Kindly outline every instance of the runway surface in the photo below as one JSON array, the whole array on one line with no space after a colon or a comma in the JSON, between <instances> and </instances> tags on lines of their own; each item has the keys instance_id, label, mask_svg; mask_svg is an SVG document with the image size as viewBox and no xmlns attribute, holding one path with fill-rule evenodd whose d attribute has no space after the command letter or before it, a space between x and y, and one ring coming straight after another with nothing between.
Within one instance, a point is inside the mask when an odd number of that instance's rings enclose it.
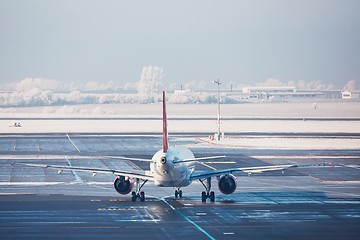
<instances>
[{"instance_id":1,"label":"runway surface","mask_svg":"<svg viewBox=\"0 0 360 240\"><path fill-rule=\"evenodd\" d=\"M26 167L23 163L41 163L101 167L115 167L121 169L149 169L147 163L136 163L112 158L109 156L120 156L149 158L162 146L161 138L156 135L94 135L84 134L70 135L70 139L64 134L29 134L19 135L0 135L0 239L88 239L111 238L138 239L303 239L360 239L360 178L359 169L360 150L297 150L234 148L216 146L198 141L197 136L178 134L170 139L172 144L188 146L197 157L223 154L228 157L220 163L208 163L200 165L198 169L241 167L291 163L312 163L326 162L332 165L320 168L307 168L262 174L238 175L238 187L235 193L230 195L223 195L218 191L216 180L213 180L213 189L216 194L216 203L202 203L200 196L203 187L198 181L183 189L184 197L176 200L173 195L175 188L159 188L148 182L143 189L146 194L146 203L132 203L129 195L119 195L113 188L112 182L115 176L108 174L98 174L94 177L89 173L70 171L57 174L56 170Z\"/></svg>"}]
</instances>

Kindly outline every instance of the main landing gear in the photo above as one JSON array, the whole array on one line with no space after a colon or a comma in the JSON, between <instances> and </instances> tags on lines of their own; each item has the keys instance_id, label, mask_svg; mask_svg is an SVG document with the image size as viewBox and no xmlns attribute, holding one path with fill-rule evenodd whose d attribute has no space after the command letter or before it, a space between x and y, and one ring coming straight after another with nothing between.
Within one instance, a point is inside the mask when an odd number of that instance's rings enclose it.
<instances>
[{"instance_id":1,"label":"main landing gear","mask_svg":"<svg viewBox=\"0 0 360 240\"><path fill-rule=\"evenodd\" d=\"M214 191L210 191L211 189L211 178L208 178L204 179L199 179L199 180L205 188L206 191L203 191L201 196L202 202L206 202L207 199L210 199L210 202L215 202L215 195Z\"/></svg>"},{"instance_id":2,"label":"main landing gear","mask_svg":"<svg viewBox=\"0 0 360 240\"><path fill-rule=\"evenodd\" d=\"M138 178L136 178L136 192L134 191L132 191L132 202L134 202L139 198L141 202L144 202L145 200L145 194L141 189L145 184L148 180L143 180L143 181L140 185L140 179Z\"/></svg>"},{"instance_id":3,"label":"main landing gear","mask_svg":"<svg viewBox=\"0 0 360 240\"><path fill-rule=\"evenodd\" d=\"M177 197L182 198L182 190L180 190L180 186L176 191L175 189L175 198L179 198Z\"/></svg>"}]
</instances>

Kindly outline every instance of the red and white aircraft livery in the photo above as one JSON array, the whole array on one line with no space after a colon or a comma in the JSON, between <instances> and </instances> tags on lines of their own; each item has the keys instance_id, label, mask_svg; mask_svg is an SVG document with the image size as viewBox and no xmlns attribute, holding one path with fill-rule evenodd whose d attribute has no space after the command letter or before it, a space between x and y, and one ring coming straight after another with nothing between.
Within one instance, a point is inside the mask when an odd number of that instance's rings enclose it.
<instances>
[{"instance_id":1,"label":"red and white aircraft livery","mask_svg":"<svg viewBox=\"0 0 360 240\"><path fill-rule=\"evenodd\" d=\"M139 197L140 201L145 201L145 194L141 190L146 182L151 181L156 185L160 187L171 187L176 188L175 193L175 197L182 197L182 193L181 188L190 185L192 181L199 180L205 188L201 196L203 203L209 198L211 202L215 202L215 195L211 188L211 181L213 177L217 178L219 190L224 194L232 194L237 188L236 179L232 174L238 172L244 172L249 174L254 173L259 173L268 171L283 170L288 168L292 168L314 166L319 166L324 164L299 164L279 165L255 167L236 168L202 171L195 171L196 165L203 161L211 160L226 157L224 156L215 156L195 158L191 150L180 146L169 146L168 140L165 92L163 92L163 148L156 152L151 159L145 159L121 157L115 157L124 160L150 162L150 171L124 171L120 169L115 169L54 165L34 164L26 164L27 166L57 169L61 172L63 170L82 171L95 173L107 173L115 175L114 187L117 192L121 194L127 194L132 192L132 201L136 201ZM132 191L135 186L135 191Z\"/></svg>"}]
</instances>

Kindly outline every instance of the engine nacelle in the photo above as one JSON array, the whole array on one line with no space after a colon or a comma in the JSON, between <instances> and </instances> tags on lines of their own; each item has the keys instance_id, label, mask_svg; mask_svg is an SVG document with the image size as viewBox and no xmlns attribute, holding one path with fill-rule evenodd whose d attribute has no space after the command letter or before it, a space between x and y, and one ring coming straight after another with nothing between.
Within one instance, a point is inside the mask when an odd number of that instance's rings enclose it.
<instances>
[{"instance_id":1,"label":"engine nacelle","mask_svg":"<svg viewBox=\"0 0 360 240\"><path fill-rule=\"evenodd\" d=\"M130 193L132 191L134 184L134 180L131 178L125 179L125 177L123 176L117 176L115 180L114 181L114 187L117 192L124 195Z\"/></svg>"},{"instance_id":2,"label":"engine nacelle","mask_svg":"<svg viewBox=\"0 0 360 240\"><path fill-rule=\"evenodd\" d=\"M236 189L237 188L236 179L233 175L229 174L230 175L226 175L220 176L220 177L218 181L218 187L220 191L224 194L232 194Z\"/></svg>"}]
</instances>

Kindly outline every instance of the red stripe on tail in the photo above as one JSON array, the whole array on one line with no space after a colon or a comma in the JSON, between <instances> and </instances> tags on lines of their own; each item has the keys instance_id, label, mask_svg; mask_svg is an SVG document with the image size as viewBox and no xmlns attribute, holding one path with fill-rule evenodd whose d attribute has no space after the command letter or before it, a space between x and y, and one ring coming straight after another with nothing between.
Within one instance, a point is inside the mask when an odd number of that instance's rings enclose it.
<instances>
[{"instance_id":1,"label":"red stripe on tail","mask_svg":"<svg viewBox=\"0 0 360 240\"><path fill-rule=\"evenodd\" d=\"M167 119L166 110L166 106L165 91L163 91L163 152L166 153L168 149L168 141L167 124Z\"/></svg>"}]
</instances>

